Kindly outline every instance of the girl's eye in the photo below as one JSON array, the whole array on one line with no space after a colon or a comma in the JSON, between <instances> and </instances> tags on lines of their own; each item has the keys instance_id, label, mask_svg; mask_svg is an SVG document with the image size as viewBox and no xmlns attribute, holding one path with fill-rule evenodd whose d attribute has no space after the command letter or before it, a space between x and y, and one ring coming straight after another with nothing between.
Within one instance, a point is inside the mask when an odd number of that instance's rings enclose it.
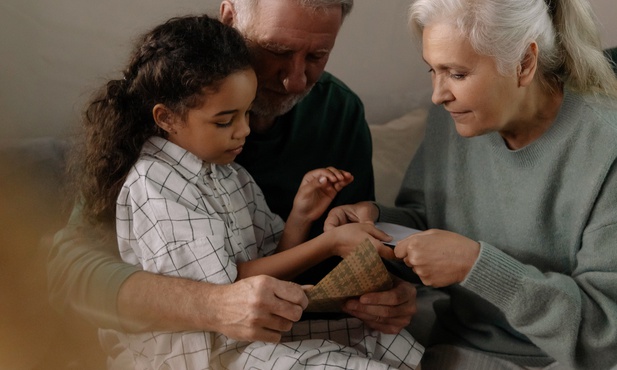
<instances>
[{"instance_id":1,"label":"girl's eye","mask_svg":"<svg viewBox=\"0 0 617 370\"><path fill-rule=\"evenodd\" d=\"M231 126L232 122L233 121L228 121L230 122L217 123L217 126L220 128L228 127Z\"/></svg>"}]
</instances>

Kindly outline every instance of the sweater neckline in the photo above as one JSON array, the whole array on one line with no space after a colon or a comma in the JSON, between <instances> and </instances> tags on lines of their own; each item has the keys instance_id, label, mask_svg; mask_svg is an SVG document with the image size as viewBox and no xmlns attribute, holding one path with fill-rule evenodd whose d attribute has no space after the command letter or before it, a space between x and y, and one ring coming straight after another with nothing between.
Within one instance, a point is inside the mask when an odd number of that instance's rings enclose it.
<instances>
[{"instance_id":1,"label":"sweater neckline","mask_svg":"<svg viewBox=\"0 0 617 370\"><path fill-rule=\"evenodd\" d=\"M496 156L523 166L532 166L543 157L545 153L550 151L557 146L563 146L571 137L572 131L576 129L577 125L581 123L581 107L583 103L583 97L577 94L565 91L563 100L557 116L547 131L540 136L540 137L524 147L514 150L508 148L499 132L494 132L487 135L487 139L492 152Z\"/></svg>"}]
</instances>

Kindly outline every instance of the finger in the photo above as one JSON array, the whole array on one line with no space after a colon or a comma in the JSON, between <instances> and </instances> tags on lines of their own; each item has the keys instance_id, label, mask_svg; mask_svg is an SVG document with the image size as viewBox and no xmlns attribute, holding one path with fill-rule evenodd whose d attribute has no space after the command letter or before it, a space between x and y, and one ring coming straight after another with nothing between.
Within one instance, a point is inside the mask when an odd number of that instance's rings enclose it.
<instances>
[{"instance_id":1,"label":"finger","mask_svg":"<svg viewBox=\"0 0 617 370\"><path fill-rule=\"evenodd\" d=\"M333 167L328 167L320 170L319 175L320 177L324 177L328 179L329 181L333 183L344 180L344 175L337 169Z\"/></svg>"},{"instance_id":2,"label":"finger","mask_svg":"<svg viewBox=\"0 0 617 370\"><path fill-rule=\"evenodd\" d=\"M381 306L392 307L395 314L391 316L401 316L415 313L415 300L417 292L415 287L410 283L394 276L391 277L394 283L393 288L385 291L368 293L364 294L358 298L359 303L368 307L377 305ZM390 315L383 312L374 312L375 315L390 316Z\"/></svg>"},{"instance_id":3,"label":"finger","mask_svg":"<svg viewBox=\"0 0 617 370\"><path fill-rule=\"evenodd\" d=\"M385 334L398 334L406 327L404 326L397 326L386 323L382 323L366 321L363 321L365 325L374 330L376 330Z\"/></svg>"},{"instance_id":4,"label":"finger","mask_svg":"<svg viewBox=\"0 0 617 370\"><path fill-rule=\"evenodd\" d=\"M345 310L345 312L361 320L367 325L373 329L381 331L385 333L390 333L394 334L399 332L411 322L410 318L409 316L401 317L390 317L375 315L361 311Z\"/></svg>"},{"instance_id":5,"label":"finger","mask_svg":"<svg viewBox=\"0 0 617 370\"><path fill-rule=\"evenodd\" d=\"M235 336L231 335L234 339L240 340L251 341L262 341L270 343L276 343L280 342L282 335L282 331L263 328L256 328L252 330L247 330L247 333L240 335Z\"/></svg>"},{"instance_id":6,"label":"finger","mask_svg":"<svg viewBox=\"0 0 617 370\"><path fill-rule=\"evenodd\" d=\"M264 331L268 331L273 334L277 334L280 336L281 333L291 330L291 329L296 321L287 319L283 317L276 315L272 315L262 324L262 328Z\"/></svg>"},{"instance_id":7,"label":"finger","mask_svg":"<svg viewBox=\"0 0 617 370\"><path fill-rule=\"evenodd\" d=\"M391 248L387 247L383 244L380 242L376 242L378 243L374 243L378 254L383 258L386 259L395 259L395 256L394 252Z\"/></svg>"},{"instance_id":8,"label":"finger","mask_svg":"<svg viewBox=\"0 0 617 370\"><path fill-rule=\"evenodd\" d=\"M408 253L407 243L400 242L398 243L397 243L393 250L395 257L399 259L404 259L407 257Z\"/></svg>"},{"instance_id":9,"label":"finger","mask_svg":"<svg viewBox=\"0 0 617 370\"><path fill-rule=\"evenodd\" d=\"M324 231L328 231L342 225L347 223L347 218L345 213L342 208L336 207L329 212L327 217L324 223Z\"/></svg>"},{"instance_id":10,"label":"finger","mask_svg":"<svg viewBox=\"0 0 617 370\"><path fill-rule=\"evenodd\" d=\"M393 239L392 236L377 228L372 221L365 221L361 224L370 225L365 227L365 230L373 237L380 241L390 241Z\"/></svg>"},{"instance_id":11,"label":"finger","mask_svg":"<svg viewBox=\"0 0 617 370\"><path fill-rule=\"evenodd\" d=\"M301 311L308 305L308 299L301 286L293 282L277 281L278 283L273 290L275 297L279 299L279 306L298 306ZM284 314L280 316L286 317Z\"/></svg>"}]
</instances>

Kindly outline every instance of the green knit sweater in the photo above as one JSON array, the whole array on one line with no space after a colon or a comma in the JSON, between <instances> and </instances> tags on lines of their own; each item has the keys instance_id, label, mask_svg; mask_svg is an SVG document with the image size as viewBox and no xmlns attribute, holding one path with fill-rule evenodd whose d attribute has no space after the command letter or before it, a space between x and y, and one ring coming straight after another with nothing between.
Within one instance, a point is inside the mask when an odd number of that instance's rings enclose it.
<instances>
[{"instance_id":1,"label":"green knit sweater","mask_svg":"<svg viewBox=\"0 0 617 370\"><path fill-rule=\"evenodd\" d=\"M449 230L479 241L481 245L479 258L464 281L447 289L451 296L450 303L434 306L443 331L437 342L447 342L482 350L525 366L544 366L553 361L578 369L610 369L617 364L617 110L572 93L566 93L559 115L549 130L534 142L519 150L509 150L498 133L463 139L458 135L448 113L438 106L429 115L425 140L409 167L397 200L397 208L380 207L381 220L423 229L434 228Z\"/></svg>"}]
</instances>

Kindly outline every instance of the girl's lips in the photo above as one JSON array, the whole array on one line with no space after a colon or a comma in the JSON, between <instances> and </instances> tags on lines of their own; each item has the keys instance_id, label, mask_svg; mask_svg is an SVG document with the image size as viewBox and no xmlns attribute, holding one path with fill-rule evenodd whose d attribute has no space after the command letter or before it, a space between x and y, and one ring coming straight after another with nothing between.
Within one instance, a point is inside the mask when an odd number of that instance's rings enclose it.
<instances>
[{"instance_id":1,"label":"girl's lips","mask_svg":"<svg viewBox=\"0 0 617 370\"><path fill-rule=\"evenodd\" d=\"M229 150L230 153L237 156L238 155L242 152L243 148L243 146L240 146L234 149Z\"/></svg>"}]
</instances>

